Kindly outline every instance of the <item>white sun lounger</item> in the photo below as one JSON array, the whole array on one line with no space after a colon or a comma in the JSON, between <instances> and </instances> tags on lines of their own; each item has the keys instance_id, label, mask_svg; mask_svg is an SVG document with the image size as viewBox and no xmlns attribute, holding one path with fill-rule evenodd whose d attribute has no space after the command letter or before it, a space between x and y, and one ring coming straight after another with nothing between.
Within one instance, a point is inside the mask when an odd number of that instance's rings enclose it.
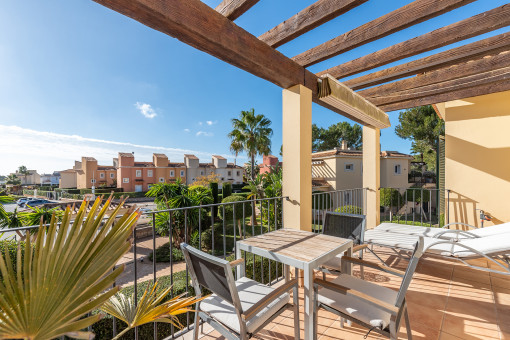
<instances>
[{"instance_id":1,"label":"white sun lounger","mask_svg":"<svg viewBox=\"0 0 510 340\"><path fill-rule=\"evenodd\" d=\"M454 259L458 260L471 267L480 270L510 275L510 259L508 255L510 252L510 232L506 232L488 236L471 238L458 239L445 239L434 237L423 237L424 245L424 250L426 253ZM376 229L366 231L364 235L364 244L375 245L392 248L394 250L401 250L412 251L420 236L382 230ZM485 258L498 266L502 270L497 270L477 266L467 263L466 260L476 258Z\"/></svg>"},{"instance_id":2,"label":"white sun lounger","mask_svg":"<svg viewBox=\"0 0 510 340\"><path fill-rule=\"evenodd\" d=\"M483 228L479 228L465 223L456 222L448 224L441 228L418 226L404 224L390 223L382 223L373 230L384 232L405 234L408 235L428 237L447 239L463 239L476 238L502 234L506 233L510 233L510 223L505 223L493 226ZM466 227L470 230L466 230L448 229L452 226L460 226Z\"/></svg>"}]
</instances>

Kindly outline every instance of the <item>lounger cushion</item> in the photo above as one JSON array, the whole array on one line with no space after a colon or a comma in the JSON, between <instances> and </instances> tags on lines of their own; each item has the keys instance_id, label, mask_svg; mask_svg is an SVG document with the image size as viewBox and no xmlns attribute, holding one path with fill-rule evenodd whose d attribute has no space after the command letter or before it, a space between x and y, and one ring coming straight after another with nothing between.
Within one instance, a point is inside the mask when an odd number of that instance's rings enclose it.
<instances>
[{"instance_id":1,"label":"lounger cushion","mask_svg":"<svg viewBox=\"0 0 510 340\"><path fill-rule=\"evenodd\" d=\"M472 248L477 251L483 254L488 255L506 253L510 253L510 241L509 243L510 234L503 234L509 236L495 235L471 239L463 239L457 242L452 242L435 238L428 237L424 237L424 250L429 253L433 253L445 256L452 256L465 258L470 257L479 257L480 255L475 252L468 249L466 247ZM394 233L374 229L366 231L364 239L366 243L370 243L378 245L407 250L413 250L415 245L418 240L418 236L410 235L406 234Z\"/></svg>"},{"instance_id":2,"label":"lounger cushion","mask_svg":"<svg viewBox=\"0 0 510 340\"><path fill-rule=\"evenodd\" d=\"M234 307L213 293L209 298L203 300L200 304L200 310L207 312L216 320L238 333L240 332L240 327L239 320ZM244 277L236 281L236 284L243 311L245 311L268 294L272 292L274 288L264 285L250 279ZM288 293L285 293L280 296L269 303L247 322L247 332L252 333L275 313L289 302L290 297Z\"/></svg>"},{"instance_id":3,"label":"lounger cushion","mask_svg":"<svg viewBox=\"0 0 510 340\"><path fill-rule=\"evenodd\" d=\"M319 291L318 298L319 302L372 326L384 329L389 325L391 314L384 310L378 308L356 297L339 293L323 287ZM363 293L381 300L390 304L395 304L397 296L397 292L391 289L365 281L349 275L342 274L331 282Z\"/></svg>"},{"instance_id":4,"label":"lounger cushion","mask_svg":"<svg viewBox=\"0 0 510 340\"><path fill-rule=\"evenodd\" d=\"M383 223L375 228L375 230L388 232L427 237L437 237L438 234L443 233L448 229L429 227L392 223ZM498 225L475 229L465 230L468 232L479 237L498 235L504 233L510 233L510 223L504 223ZM440 237L447 239L453 238L456 235L452 233L447 233ZM466 236L460 235L459 239L467 238Z\"/></svg>"}]
</instances>

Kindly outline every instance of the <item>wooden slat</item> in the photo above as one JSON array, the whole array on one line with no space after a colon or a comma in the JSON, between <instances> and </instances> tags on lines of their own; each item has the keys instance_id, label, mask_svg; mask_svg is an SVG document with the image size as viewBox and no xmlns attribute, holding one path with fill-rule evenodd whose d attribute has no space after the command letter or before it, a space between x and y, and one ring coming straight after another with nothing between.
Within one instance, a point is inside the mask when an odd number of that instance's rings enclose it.
<instances>
[{"instance_id":1,"label":"wooden slat","mask_svg":"<svg viewBox=\"0 0 510 340\"><path fill-rule=\"evenodd\" d=\"M224 0L214 9L218 12L226 17L231 20L235 20L247 11L260 0Z\"/></svg>"},{"instance_id":2,"label":"wooden slat","mask_svg":"<svg viewBox=\"0 0 510 340\"><path fill-rule=\"evenodd\" d=\"M272 47L275 48L284 44L313 29L330 20L331 20L364 3L369 0L320 0L296 14L260 36L259 39L265 42Z\"/></svg>"},{"instance_id":3,"label":"wooden slat","mask_svg":"<svg viewBox=\"0 0 510 340\"><path fill-rule=\"evenodd\" d=\"M317 89L318 77L295 62L269 46L205 4L198 0L174 0L170 1L150 0L93 0L160 32L164 33L230 64L277 85L285 89L300 84L308 88L312 91L314 102L361 124L368 124L320 100L317 96Z\"/></svg>"},{"instance_id":4,"label":"wooden slat","mask_svg":"<svg viewBox=\"0 0 510 340\"><path fill-rule=\"evenodd\" d=\"M510 4L506 4L497 8L447 26L438 29L423 35L386 48L321 72L318 75L329 73L336 78L342 78L399 60L438 48L485 33L510 25Z\"/></svg>"},{"instance_id":5,"label":"wooden slat","mask_svg":"<svg viewBox=\"0 0 510 340\"><path fill-rule=\"evenodd\" d=\"M496 77L484 82L480 81L476 82L477 86L460 86L450 87L441 91L436 91L436 94L417 98L381 106L385 111L392 111L405 109L425 105L435 104L455 100L473 97L510 90L510 76L508 73L505 75Z\"/></svg>"},{"instance_id":6,"label":"wooden slat","mask_svg":"<svg viewBox=\"0 0 510 340\"><path fill-rule=\"evenodd\" d=\"M437 16L474 1L474 0L417 0L409 4L354 29L298 55L293 58L297 62L306 67L327 59L386 36L416 24Z\"/></svg>"},{"instance_id":7,"label":"wooden slat","mask_svg":"<svg viewBox=\"0 0 510 340\"><path fill-rule=\"evenodd\" d=\"M510 67L510 52L504 52L496 56L488 57L479 60L467 62L463 64L430 72L411 78L375 87L358 92L373 103L378 102L377 98L388 96L398 95L400 91L404 91L444 82L491 71L507 67Z\"/></svg>"},{"instance_id":8,"label":"wooden slat","mask_svg":"<svg viewBox=\"0 0 510 340\"><path fill-rule=\"evenodd\" d=\"M442 68L490 55L494 55L504 51L510 50L510 32L501 34L458 47L426 57L379 71L345 81L344 84L355 90L388 82L397 79Z\"/></svg>"}]
</instances>

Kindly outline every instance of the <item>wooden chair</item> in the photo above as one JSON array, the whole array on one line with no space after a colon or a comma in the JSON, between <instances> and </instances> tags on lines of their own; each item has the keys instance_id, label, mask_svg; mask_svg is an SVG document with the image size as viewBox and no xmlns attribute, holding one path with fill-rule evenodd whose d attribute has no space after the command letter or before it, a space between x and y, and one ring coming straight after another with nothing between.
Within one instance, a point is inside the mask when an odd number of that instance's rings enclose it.
<instances>
[{"instance_id":1,"label":"wooden chair","mask_svg":"<svg viewBox=\"0 0 510 340\"><path fill-rule=\"evenodd\" d=\"M208 323L227 339L248 339L264 327L285 310L291 306L294 310L295 339L299 338L298 283L296 279L287 282L276 289L259 283L244 276L245 270L244 258L230 262L208 254L192 247L185 243L180 244L189 270L197 298L202 296L202 288L206 288L214 294L198 303L195 308L194 339L198 339L198 327L201 320ZM241 278L234 280L233 269L237 266L241 266ZM294 303L290 304L289 290L294 288Z\"/></svg>"}]
</instances>

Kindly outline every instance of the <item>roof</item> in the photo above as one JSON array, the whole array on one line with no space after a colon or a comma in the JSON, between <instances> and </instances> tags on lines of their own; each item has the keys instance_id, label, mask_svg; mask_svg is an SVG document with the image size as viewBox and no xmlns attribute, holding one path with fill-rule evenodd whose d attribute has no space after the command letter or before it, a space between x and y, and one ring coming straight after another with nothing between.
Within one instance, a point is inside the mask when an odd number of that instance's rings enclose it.
<instances>
[{"instance_id":1,"label":"roof","mask_svg":"<svg viewBox=\"0 0 510 340\"><path fill-rule=\"evenodd\" d=\"M175 163L169 162L168 165L170 167L185 167L185 163Z\"/></svg>"},{"instance_id":2,"label":"roof","mask_svg":"<svg viewBox=\"0 0 510 340\"><path fill-rule=\"evenodd\" d=\"M193 159L197 159L199 158L194 155L190 154L185 154L184 157L186 158Z\"/></svg>"},{"instance_id":3,"label":"roof","mask_svg":"<svg viewBox=\"0 0 510 340\"><path fill-rule=\"evenodd\" d=\"M362 157L363 153L362 150L335 149L330 150L312 153L312 159L322 158L336 156L360 157ZM413 158L411 155L402 153L397 151L381 151L381 157L386 158L390 157L391 158L409 158L409 159Z\"/></svg>"},{"instance_id":4,"label":"roof","mask_svg":"<svg viewBox=\"0 0 510 340\"><path fill-rule=\"evenodd\" d=\"M99 170L106 171L116 171L116 168L112 166L108 166L98 165L97 169Z\"/></svg>"},{"instance_id":5,"label":"roof","mask_svg":"<svg viewBox=\"0 0 510 340\"><path fill-rule=\"evenodd\" d=\"M134 166L145 167L154 167L154 163L152 162L134 162Z\"/></svg>"},{"instance_id":6,"label":"roof","mask_svg":"<svg viewBox=\"0 0 510 340\"><path fill-rule=\"evenodd\" d=\"M98 161L93 157L82 157L83 160L90 161Z\"/></svg>"},{"instance_id":7,"label":"roof","mask_svg":"<svg viewBox=\"0 0 510 340\"><path fill-rule=\"evenodd\" d=\"M227 158L222 157L224 156L216 155L212 155L213 158L222 159L220 160L224 160Z\"/></svg>"},{"instance_id":8,"label":"roof","mask_svg":"<svg viewBox=\"0 0 510 340\"><path fill-rule=\"evenodd\" d=\"M168 157L164 154L158 153L154 153L153 155L158 158L160 157L162 158L166 158Z\"/></svg>"},{"instance_id":9,"label":"roof","mask_svg":"<svg viewBox=\"0 0 510 340\"><path fill-rule=\"evenodd\" d=\"M214 164L210 163L199 163L199 167L206 168L215 168Z\"/></svg>"},{"instance_id":10,"label":"roof","mask_svg":"<svg viewBox=\"0 0 510 340\"><path fill-rule=\"evenodd\" d=\"M119 157L133 157L134 159L134 155L131 153L123 153L119 152Z\"/></svg>"},{"instance_id":11,"label":"roof","mask_svg":"<svg viewBox=\"0 0 510 340\"><path fill-rule=\"evenodd\" d=\"M316 179L312 179L312 187L319 187L330 186L330 185L325 179L321 178L314 178Z\"/></svg>"},{"instance_id":12,"label":"roof","mask_svg":"<svg viewBox=\"0 0 510 340\"><path fill-rule=\"evenodd\" d=\"M243 169L241 166L233 164L234 163L228 163L227 166L227 168L230 168Z\"/></svg>"}]
</instances>

